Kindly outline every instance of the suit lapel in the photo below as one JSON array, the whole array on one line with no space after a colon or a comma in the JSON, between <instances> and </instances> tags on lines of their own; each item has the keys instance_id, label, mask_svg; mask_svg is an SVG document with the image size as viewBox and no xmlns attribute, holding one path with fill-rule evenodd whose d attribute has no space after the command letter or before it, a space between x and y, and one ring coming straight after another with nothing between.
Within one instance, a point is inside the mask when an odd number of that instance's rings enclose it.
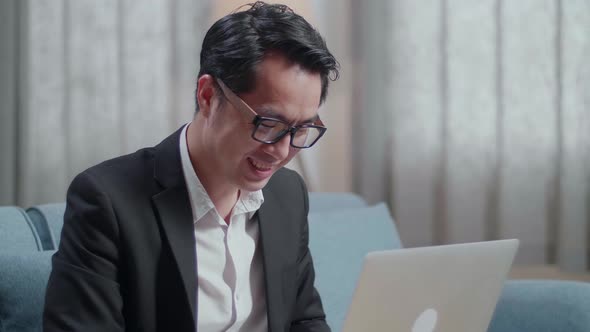
<instances>
[{"instance_id":1,"label":"suit lapel","mask_svg":"<svg viewBox=\"0 0 590 332\"><path fill-rule=\"evenodd\" d=\"M196 321L194 316L196 305L196 255L195 248L194 229L192 219L192 213L186 188L169 188L154 196L153 201L159 216L160 221L169 245L179 270L193 315L193 321Z\"/></svg>"},{"instance_id":2,"label":"suit lapel","mask_svg":"<svg viewBox=\"0 0 590 332\"><path fill-rule=\"evenodd\" d=\"M282 330L283 314L284 305L283 301L282 268L282 263L287 260L283 257L284 251L280 249L283 242L280 220L283 216L273 194L268 190L264 190L264 197L265 201L257 213L260 233L260 242L262 246L262 250L266 291L266 296L268 319L269 331L278 331Z\"/></svg>"},{"instance_id":3,"label":"suit lapel","mask_svg":"<svg viewBox=\"0 0 590 332\"><path fill-rule=\"evenodd\" d=\"M152 200L164 234L167 240L179 271L193 318L193 323L196 323L196 292L197 286L196 281L197 269L193 219L190 201L182 169L179 147L179 140L181 128L162 142L156 147L154 173L154 177L164 188L161 192L153 196Z\"/></svg>"}]
</instances>

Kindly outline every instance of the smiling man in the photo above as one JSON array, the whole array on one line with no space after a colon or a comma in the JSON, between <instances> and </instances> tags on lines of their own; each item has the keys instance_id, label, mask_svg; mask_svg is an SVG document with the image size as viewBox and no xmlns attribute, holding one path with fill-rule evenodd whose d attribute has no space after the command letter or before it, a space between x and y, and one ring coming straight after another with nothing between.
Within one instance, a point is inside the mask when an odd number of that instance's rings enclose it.
<instances>
[{"instance_id":1,"label":"smiling man","mask_svg":"<svg viewBox=\"0 0 590 332\"><path fill-rule=\"evenodd\" d=\"M300 150L313 146L326 130L317 112L327 93L329 79L338 77L338 65L321 36L301 17L285 6L257 2L244 11L232 13L216 22L208 31L203 42L196 94L197 110L193 120L156 146L101 163L78 175L69 187L60 246L53 259L53 268L48 285L44 315L44 331L329 331L319 295L314 287L314 269L308 246L308 198L304 183L296 173L283 168Z\"/></svg>"}]
</instances>

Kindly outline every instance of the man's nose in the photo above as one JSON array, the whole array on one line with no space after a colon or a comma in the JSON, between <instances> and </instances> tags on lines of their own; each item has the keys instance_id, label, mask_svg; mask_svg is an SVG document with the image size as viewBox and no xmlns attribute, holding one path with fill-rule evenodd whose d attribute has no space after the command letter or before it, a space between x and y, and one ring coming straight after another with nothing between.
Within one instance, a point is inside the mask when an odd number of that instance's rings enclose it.
<instances>
[{"instance_id":1,"label":"man's nose","mask_svg":"<svg viewBox=\"0 0 590 332\"><path fill-rule=\"evenodd\" d=\"M281 160L286 159L289 154L290 148L291 148L290 144L291 136L289 132L288 134L283 137L277 142L273 144L266 144L263 149L269 154L275 157L276 159Z\"/></svg>"}]
</instances>

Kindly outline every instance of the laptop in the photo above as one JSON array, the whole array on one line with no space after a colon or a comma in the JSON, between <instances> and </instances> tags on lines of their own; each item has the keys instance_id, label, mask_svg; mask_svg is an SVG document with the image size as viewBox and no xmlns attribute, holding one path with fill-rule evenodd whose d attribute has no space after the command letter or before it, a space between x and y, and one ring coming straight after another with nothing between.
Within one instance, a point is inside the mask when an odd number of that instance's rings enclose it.
<instances>
[{"instance_id":1,"label":"laptop","mask_svg":"<svg viewBox=\"0 0 590 332\"><path fill-rule=\"evenodd\" d=\"M486 332L497 302L518 247L519 241L515 239L505 240L372 252L367 255L344 324L343 332L382 332L386 331L409 332Z\"/></svg>"}]
</instances>

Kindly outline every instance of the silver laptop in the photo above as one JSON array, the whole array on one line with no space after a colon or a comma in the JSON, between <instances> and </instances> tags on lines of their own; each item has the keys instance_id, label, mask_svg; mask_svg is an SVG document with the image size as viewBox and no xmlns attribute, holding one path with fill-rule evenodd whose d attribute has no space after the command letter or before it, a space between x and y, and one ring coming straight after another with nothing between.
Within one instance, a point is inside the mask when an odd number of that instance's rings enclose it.
<instances>
[{"instance_id":1,"label":"silver laptop","mask_svg":"<svg viewBox=\"0 0 590 332\"><path fill-rule=\"evenodd\" d=\"M373 252L367 255L344 325L343 332L382 332L386 331L409 332L486 332L497 302L518 247L519 241L515 239L484 242Z\"/></svg>"}]
</instances>

